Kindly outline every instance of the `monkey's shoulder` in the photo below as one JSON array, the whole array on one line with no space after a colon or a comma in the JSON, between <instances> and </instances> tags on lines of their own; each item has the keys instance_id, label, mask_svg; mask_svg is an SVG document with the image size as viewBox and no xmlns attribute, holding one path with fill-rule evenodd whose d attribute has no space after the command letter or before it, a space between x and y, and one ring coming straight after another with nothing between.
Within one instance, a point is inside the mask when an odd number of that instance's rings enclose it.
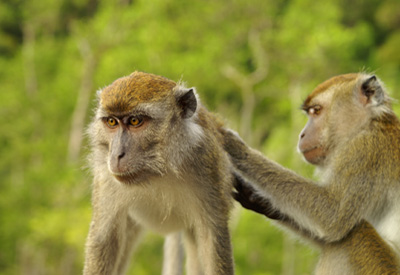
<instances>
[{"instance_id":1,"label":"monkey's shoulder","mask_svg":"<svg viewBox=\"0 0 400 275\"><path fill-rule=\"evenodd\" d=\"M215 137L218 141L218 143L222 144L223 138L221 132L220 134L220 129L224 127L225 123L224 121L218 114L211 112L201 105L199 107L197 119L197 123L209 133Z\"/></svg>"},{"instance_id":2,"label":"monkey's shoulder","mask_svg":"<svg viewBox=\"0 0 400 275\"><path fill-rule=\"evenodd\" d=\"M208 110L205 106L201 105L200 104L198 111L198 116L197 118L201 125L206 128L210 129L223 127L224 125L223 119L218 115Z\"/></svg>"}]
</instances>

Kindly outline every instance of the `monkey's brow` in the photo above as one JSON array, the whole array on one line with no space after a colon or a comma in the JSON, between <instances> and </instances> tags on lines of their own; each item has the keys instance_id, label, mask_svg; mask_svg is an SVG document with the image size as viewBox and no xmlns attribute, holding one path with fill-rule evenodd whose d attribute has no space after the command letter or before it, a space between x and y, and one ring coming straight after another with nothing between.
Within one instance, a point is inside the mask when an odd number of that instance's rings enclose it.
<instances>
[{"instance_id":1,"label":"monkey's brow","mask_svg":"<svg viewBox=\"0 0 400 275\"><path fill-rule=\"evenodd\" d=\"M134 109L126 112L109 112L105 111L101 112L100 117L108 117L112 116L117 118L121 118L130 116L149 115L147 111Z\"/></svg>"},{"instance_id":2,"label":"monkey's brow","mask_svg":"<svg viewBox=\"0 0 400 275\"><path fill-rule=\"evenodd\" d=\"M308 110L311 106L311 105L304 103L298 108L303 111L308 111Z\"/></svg>"},{"instance_id":3,"label":"monkey's brow","mask_svg":"<svg viewBox=\"0 0 400 275\"><path fill-rule=\"evenodd\" d=\"M106 119L110 117L114 117L120 120L122 120L124 118L129 117L146 116L148 117L148 115L143 112L128 112L130 113L115 114L111 113L101 116L100 119Z\"/></svg>"}]
</instances>

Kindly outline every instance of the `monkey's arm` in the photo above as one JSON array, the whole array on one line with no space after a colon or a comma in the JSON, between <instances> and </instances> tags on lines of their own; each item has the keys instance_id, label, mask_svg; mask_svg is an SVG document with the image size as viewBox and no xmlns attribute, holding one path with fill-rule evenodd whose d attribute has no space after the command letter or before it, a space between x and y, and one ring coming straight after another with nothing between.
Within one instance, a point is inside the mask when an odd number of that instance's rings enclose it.
<instances>
[{"instance_id":1,"label":"monkey's arm","mask_svg":"<svg viewBox=\"0 0 400 275\"><path fill-rule=\"evenodd\" d=\"M285 215L278 210L279 209L274 208L269 199L259 194L255 188L251 186L251 184L247 182L239 175L235 174L234 184L235 190L232 194L235 200L237 201L245 208L266 216L267 217L274 220L278 220L282 221L289 220L288 216Z\"/></svg>"},{"instance_id":2,"label":"monkey's arm","mask_svg":"<svg viewBox=\"0 0 400 275\"><path fill-rule=\"evenodd\" d=\"M92 198L93 210L92 219L86 244L86 254L83 275L122 274L126 267L132 249L142 231L141 227L127 215L126 211L117 205L118 198L122 197L107 181L101 182L95 177L93 187L93 194Z\"/></svg>"},{"instance_id":3,"label":"monkey's arm","mask_svg":"<svg viewBox=\"0 0 400 275\"><path fill-rule=\"evenodd\" d=\"M256 188L246 181L240 176L235 173L234 186L236 191L232 194L235 200L239 202L244 208L248 209L263 215L270 219L275 220L286 227L300 234L305 238L317 245L320 245L324 242L314 236L308 231L302 228L292 219L274 207L269 199L258 192L257 192Z\"/></svg>"},{"instance_id":4,"label":"monkey's arm","mask_svg":"<svg viewBox=\"0 0 400 275\"><path fill-rule=\"evenodd\" d=\"M355 179L347 177L350 185L343 181L336 182L331 189L328 185L324 187L316 184L310 180L306 179L270 160L257 151L248 147L237 135L230 131L224 131L224 144L225 150L229 153L234 164L246 177L259 187L261 192L266 192L272 203L280 212L286 215L296 223L298 227L303 228L317 238L327 241L335 241L344 237L362 218L361 209L368 206L368 201L373 199L368 194L373 194L369 182L359 182Z\"/></svg>"}]
</instances>

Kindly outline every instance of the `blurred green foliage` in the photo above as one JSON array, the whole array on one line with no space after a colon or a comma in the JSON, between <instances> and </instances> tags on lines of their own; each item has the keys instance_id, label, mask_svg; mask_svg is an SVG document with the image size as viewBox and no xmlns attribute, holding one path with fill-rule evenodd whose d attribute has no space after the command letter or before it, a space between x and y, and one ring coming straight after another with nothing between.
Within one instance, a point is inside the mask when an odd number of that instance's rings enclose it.
<instances>
[{"instance_id":1,"label":"blurred green foliage","mask_svg":"<svg viewBox=\"0 0 400 275\"><path fill-rule=\"evenodd\" d=\"M94 106L95 91L117 78L138 70L159 74L175 80L183 79L189 86L196 86L204 103L212 110L218 113L251 144L273 159L306 176L312 176L312 167L303 163L295 151L297 135L306 120L298 109L303 98L319 83L333 75L363 70L376 72L385 82L394 98L400 98L399 92L395 89L400 83L400 2L396 0L329 0L323 1L301 0L151 0L118 0L110 1L88 0L2 0L0 4L0 114L3 119L0 134L0 274L80 274L82 269L84 245L90 219L90 172L86 167L87 141L81 138ZM317 255L313 248L297 243L263 217L237 208L232 215L232 234L237 274L311 274ZM162 238L149 232L135 254L129 274L160 274Z\"/></svg>"}]
</instances>

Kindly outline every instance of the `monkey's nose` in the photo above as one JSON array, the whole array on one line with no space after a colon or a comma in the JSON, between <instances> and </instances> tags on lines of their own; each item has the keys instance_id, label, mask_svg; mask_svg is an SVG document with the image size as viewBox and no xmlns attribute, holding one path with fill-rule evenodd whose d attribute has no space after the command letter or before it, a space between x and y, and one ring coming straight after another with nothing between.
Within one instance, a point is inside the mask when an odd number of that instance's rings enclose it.
<instances>
[{"instance_id":1,"label":"monkey's nose","mask_svg":"<svg viewBox=\"0 0 400 275\"><path fill-rule=\"evenodd\" d=\"M125 152L123 152L118 155L118 160L122 159L125 155Z\"/></svg>"}]
</instances>

